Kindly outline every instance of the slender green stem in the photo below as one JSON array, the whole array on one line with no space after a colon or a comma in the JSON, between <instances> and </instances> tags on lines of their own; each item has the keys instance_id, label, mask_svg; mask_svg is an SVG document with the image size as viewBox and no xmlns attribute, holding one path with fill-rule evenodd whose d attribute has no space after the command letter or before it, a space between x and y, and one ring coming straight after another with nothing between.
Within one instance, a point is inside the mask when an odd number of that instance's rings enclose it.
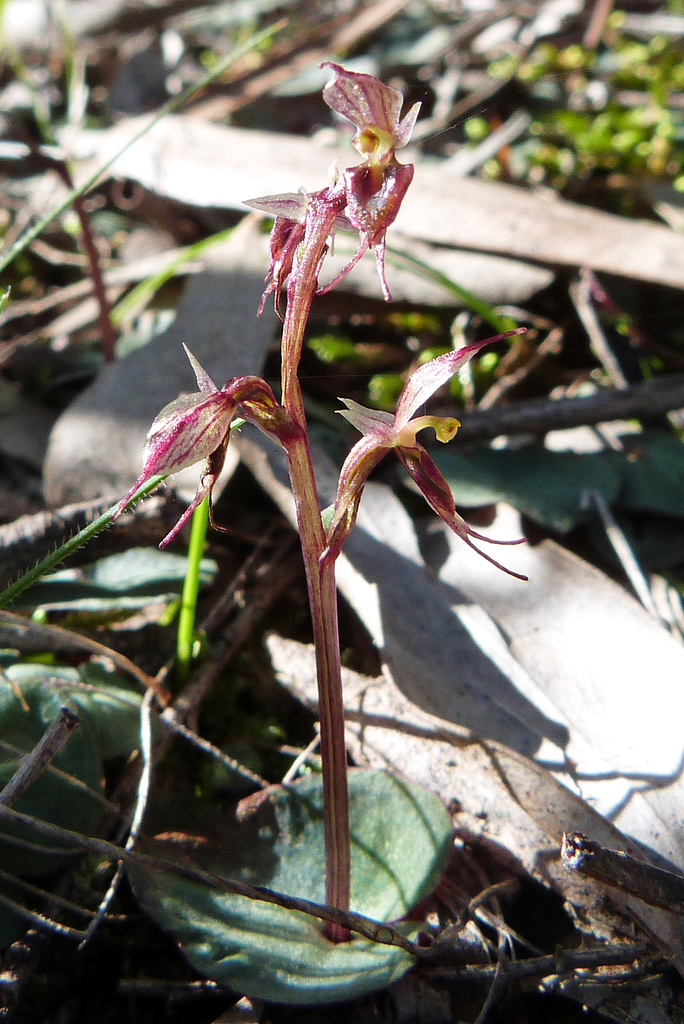
<instances>
[{"instance_id":1,"label":"slender green stem","mask_svg":"<svg viewBox=\"0 0 684 1024\"><path fill-rule=\"evenodd\" d=\"M313 628L319 698L326 863L326 903L348 911L350 902L350 859L349 804L336 592L334 563L322 565L321 558L326 541L309 445L301 390L297 373L306 323L317 286L317 273L338 209L329 202L310 221L311 227L297 257L288 288L288 300L283 332L282 355L282 381L283 403L302 433L286 447L304 561ZM328 935L334 942L349 938L346 930L337 925L328 924Z\"/></svg>"},{"instance_id":2,"label":"slender green stem","mask_svg":"<svg viewBox=\"0 0 684 1024\"><path fill-rule=\"evenodd\" d=\"M176 675L179 683L184 683L189 674L192 661L195 641L195 620L200 581L200 570L209 519L209 499L207 496L195 510L193 514L188 550L188 562L181 599L178 628L176 655Z\"/></svg>"}]
</instances>

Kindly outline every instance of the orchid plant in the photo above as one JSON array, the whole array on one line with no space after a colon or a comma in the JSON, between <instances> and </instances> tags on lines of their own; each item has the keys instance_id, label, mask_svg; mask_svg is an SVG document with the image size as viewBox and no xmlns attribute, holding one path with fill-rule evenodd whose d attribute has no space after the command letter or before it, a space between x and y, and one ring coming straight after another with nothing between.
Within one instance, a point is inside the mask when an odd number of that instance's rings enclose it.
<instances>
[{"instance_id":1,"label":"orchid plant","mask_svg":"<svg viewBox=\"0 0 684 1024\"><path fill-rule=\"evenodd\" d=\"M485 345L507 334L440 356L417 369L407 381L393 416L345 400L343 414L363 435L350 452L342 468L334 507L323 514L317 491L298 370L310 308L315 295L335 285L370 249L374 252L383 296L391 299L385 273L385 239L414 175L413 165L399 163L395 152L408 144L420 108L417 103L402 117L403 94L368 75L349 72L335 64L327 64L335 74L322 93L327 104L357 128L353 141L362 162L333 176L329 184L317 192L276 195L251 201L247 204L274 216L266 290L260 308L272 293L278 310L283 286L287 297L282 330L282 393L279 401L265 381L253 376L236 377L218 388L187 348L199 391L176 399L155 419L145 444L143 473L114 513L119 516L137 490L154 476L173 473L200 461L204 464L194 501L161 544L170 543L197 506L210 496L223 465L233 420L240 416L280 442L287 456L306 574L313 627L319 695L326 871L326 903L344 910L350 906L350 868L349 807L334 562L353 527L364 486L371 472L391 449L395 451L431 507L469 545L484 538L473 531L457 513L449 487L416 435L431 427L441 443L452 439L460 424L452 417L415 415L436 390ZM359 242L353 258L335 280L321 288L319 276L335 230L358 232ZM330 924L327 936L337 942L347 937L343 928Z\"/></svg>"}]
</instances>

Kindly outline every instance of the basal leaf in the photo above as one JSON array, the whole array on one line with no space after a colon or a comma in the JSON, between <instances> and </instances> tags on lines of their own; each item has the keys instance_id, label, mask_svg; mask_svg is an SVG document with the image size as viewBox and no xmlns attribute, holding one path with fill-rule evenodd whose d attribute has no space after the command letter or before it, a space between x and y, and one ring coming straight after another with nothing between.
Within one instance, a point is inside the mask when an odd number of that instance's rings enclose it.
<instances>
[{"instance_id":1,"label":"basal leaf","mask_svg":"<svg viewBox=\"0 0 684 1024\"><path fill-rule=\"evenodd\" d=\"M248 995L279 1002L309 1004L342 1001L385 987L412 967L413 957L401 948L376 944L360 937L335 946L325 937L320 921L298 912L214 890L167 873L136 869L130 872L139 900L148 913L180 942L188 959L199 971ZM452 822L441 801L429 791L388 773L357 771L350 775L350 813L352 840L352 908L381 922L404 916L433 890L443 871L452 845ZM321 778L314 775L278 790L250 827L248 849L240 849L240 834L228 837L222 856L209 866L223 874L317 902L325 901Z\"/></svg>"}]
</instances>

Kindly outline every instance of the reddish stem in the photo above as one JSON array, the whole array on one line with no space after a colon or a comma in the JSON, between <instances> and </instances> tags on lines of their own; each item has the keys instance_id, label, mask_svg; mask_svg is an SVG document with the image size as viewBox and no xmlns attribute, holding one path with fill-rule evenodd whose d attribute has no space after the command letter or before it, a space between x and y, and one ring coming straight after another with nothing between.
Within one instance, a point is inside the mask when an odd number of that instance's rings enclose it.
<instances>
[{"instance_id":1,"label":"reddish stem","mask_svg":"<svg viewBox=\"0 0 684 1024\"><path fill-rule=\"evenodd\" d=\"M106 362L113 362L115 358L116 333L111 318L111 307L107 299L104 282L101 271L98 252L90 226L90 220L82 195L73 200L73 206L79 219L81 230L82 247L88 263L88 269L98 307L98 319L102 352ZM74 188L74 183L67 165L63 161L50 156L38 149L30 140L26 142L31 148L32 156L42 167L55 171L71 192Z\"/></svg>"},{"instance_id":2,"label":"reddish stem","mask_svg":"<svg viewBox=\"0 0 684 1024\"><path fill-rule=\"evenodd\" d=\"M107 298L99 261L99 255L90 226L90 220L82 195L73 200L73 206L80 220L82 245L88 263L89 273L98 307L98 318L102 353L106 362L113 362L115 358L116 333L111 318L111 307ZM52 165L70 190L73 190L74 186L68 167L62 162L53 160Z\"/></svg>"},{"instance_id":3,"label":"reddish stem","mask_svg":"<svg viewBox=\"0 0 684 1024\"><path fill-rule=\"evenodd\" d=\"M348 785L334 562L323 565L321 559L326 543L310 450L298 370L306 323L318 283L318 272L335 219L344 206L344 195L333 196L327 191L312 198L307 218L306 234L296 257L287 292L288 299L283 331L282 354L282 402L302 432L286 448L304 561L313 626L319 696L326 868L326 903L344 910L350 909L350 850ZM330 922L327 926L328 937L333 941L342 941L349 938L347 930Z\"/></svg>"}]
</instances>

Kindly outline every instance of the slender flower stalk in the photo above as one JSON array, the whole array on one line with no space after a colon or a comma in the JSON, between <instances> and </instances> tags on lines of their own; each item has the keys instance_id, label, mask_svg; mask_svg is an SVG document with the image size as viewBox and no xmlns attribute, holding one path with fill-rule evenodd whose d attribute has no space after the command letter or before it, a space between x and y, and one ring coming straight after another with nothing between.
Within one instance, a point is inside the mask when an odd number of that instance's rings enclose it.
<instances>
[{"instance_id":1,"label":"slender flower stalk","mask_svg":"<svg viewBox=\"0 0 684 1024\"><path fill-rule=\"evenodd\" d=\"M305 235L295 257L287 291L287 307L283 328L282 351L282 401L294 423L301 427L301 434L286 450L304 561L312 620L318 684L323 790L326 863L326 903L347 910L350 904L350 846L346 748L338 628L337 600L334 561L321 559L327 544L308 440L302 395L297 371L310 307L318 287L318 273L336 217L344 205L344 194L332 195L319 194L311 198L307 212ZM330 940L339 941L348 937L343 929L331 923L328 927Z\"/></svg>"},{"instance_id":2,"label":"slender flower stalk","mask_svg":"<svg viewBox=\"0 0 684 1024\"><path fill-rule=\"evenodd\" d=\"M452 439L459 425L456 419L413 415L486 341L432 360L410 375L394 415L367 409L347 399L343 414L363 435L344 462L331 518L324 521L316 485L298 370L307 322L314 297L344 276L367 251L374 250L382 293L389 300L384 263L386 231L393 222L413 176L413 166L397 162L395 151L407 145L418 114L418 104L401 118L403 96L370 76L348 72L330 63L334 77L324 90L324 99L332 109L352 122L357 129L353 142L363 161L335 176L328 186L315 193L288 193L252 200L247 203L274 216L267 281L259 312L272 292L279 313L281 289L286 285L287 302L283 322L281 357L281 402L260 377L237 377L218 388L188 350L199 391L177 399L160 412L147 437L142 475L114 513L122 512L132 494L153 475L170 473L204 459L204 466L193 502L161 545L173 539L192 513L206 498L211 519L211 492L223 464L233 418L241 416L281 443L286 452L307 581L317 665L321 743L327 903L347 911L350 904L350 842L346 752L334 563L354 523L367 476L389 450L395 451L433 509L467 544L486 539L475 533L456 512L452 493L427 452L416 440L417 432L431 426L440 442ZM355 230L360 238L357 251L337 279L321 289L319 277L332 234L339 229ZM332 942L349 938L346 929L330 924L327 933Z\"/></svg>"},{"instance_id":3,"label":"slender flower stalk","mask_svg":"<svg viewBox=\"0 0 684 1024\"><path fill-rule=\"evenodd\" d=\"M182 684L187 680L191 668L195 643L195 622L200 585L201 563L209 519L209 498L207 495L194 511L188 550L188 565L185 576L179 611L176 650L176 677L178 682Z\"/></svg>"}]
</instances>

